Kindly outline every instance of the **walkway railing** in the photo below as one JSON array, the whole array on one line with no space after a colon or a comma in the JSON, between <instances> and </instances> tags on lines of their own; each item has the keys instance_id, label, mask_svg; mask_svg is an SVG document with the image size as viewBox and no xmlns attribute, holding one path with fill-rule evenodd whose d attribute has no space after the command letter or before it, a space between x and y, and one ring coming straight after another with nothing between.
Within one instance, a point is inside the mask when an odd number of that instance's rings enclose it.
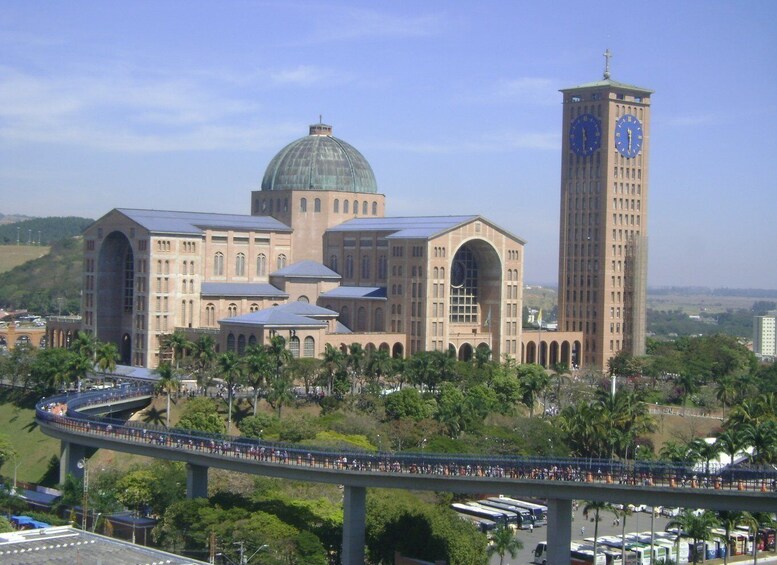
<instances>
[{"instance_id":1,"label":"walkway railing","mask_svg":"<svg viewBox=\"0 0 777 565\"><path fill-rule=\"evenodd\" d=\"M728 468L709 465L709 471L700 472L692 466L658 461L625 461L602 459L519 457L427 453L413 454L363 451L310 449L295 445L228 435L217 435L86 414L80 411L100 404L121 403L153 394L153 387L141 386L57 396L42 400L36 407L36 419L42 424L77 434L113 438L117 440L183 452L204 453L219 457L263 464L288 465L356 472L395 473L479 478L495 477L525 480L560 481L617 484L636 486L658 486L676 488L777 492L777 469L771 466L747 466Z\"/></svg>"}]
</instances>

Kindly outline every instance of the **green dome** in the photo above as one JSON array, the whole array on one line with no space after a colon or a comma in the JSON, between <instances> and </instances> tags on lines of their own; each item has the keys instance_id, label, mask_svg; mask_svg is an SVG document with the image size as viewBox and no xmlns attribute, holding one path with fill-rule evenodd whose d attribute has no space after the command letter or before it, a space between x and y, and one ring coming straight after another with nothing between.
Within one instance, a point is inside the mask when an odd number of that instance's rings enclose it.
<instances>
[{"instance_id":1,"label":"green dome","mask_svg":"<svg viewBox=\"0 0 777 565\"><path fill-rule=\"evenodd\" d=\"M310 134L287 145L272 159L265 172L261 186L262 190L326 190L359 193L377 193L377 186L374 174L369 164L360 152L346 142L332 136L332 127L324 124L310 125Z\"/></svg>"}]
</instances>

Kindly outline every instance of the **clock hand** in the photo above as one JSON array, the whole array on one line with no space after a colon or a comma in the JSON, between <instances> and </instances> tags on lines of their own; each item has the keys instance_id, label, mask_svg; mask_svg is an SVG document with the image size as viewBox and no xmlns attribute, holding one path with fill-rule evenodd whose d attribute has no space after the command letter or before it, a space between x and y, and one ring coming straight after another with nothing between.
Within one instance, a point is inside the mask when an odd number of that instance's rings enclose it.
<instances>
[{"instance_id":1,"label":"clock hand","mask_svg":"<svg viewBox=\"0 0 777 565\"><path fill-rule=\"evenodd\" d=\"M631 153L632 149L632 132L629 128L629 130L627 130L628 140L628 152Z\"/></svg>"},{"instance_id":2,"label":"clock hand","mask_svg":"<svg viewBox=\"0 0 777 565\"><path fill-rule=\"evenodd\" d=\"M584 148L586 148L588 144L587 143L587 131L588 130L584 129L582 131L582 143Z\"/></svg>"}]
</instances>

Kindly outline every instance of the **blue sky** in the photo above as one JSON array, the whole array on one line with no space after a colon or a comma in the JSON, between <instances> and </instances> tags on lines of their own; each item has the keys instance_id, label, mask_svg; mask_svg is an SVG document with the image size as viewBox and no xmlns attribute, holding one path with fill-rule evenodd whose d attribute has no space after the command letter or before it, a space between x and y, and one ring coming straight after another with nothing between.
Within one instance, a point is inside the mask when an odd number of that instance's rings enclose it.
<instances>
[{"instance_id":1,"label":"blue sky","mask_svg":"<svg viewBox=\"0 0 777 565\"><path fill-rule=\"evenodd\" d=\"M777 288L777 32L777 1L565 2L508 1L345 2L247 1L20 2L1 0L0 5L0 210L4 214L100 216L116 206L249 214L250 191L258 188L268 160L285 144L304 135L321 114L337 136L357 147L373 166L380 191L388 196L388 215L453 214L479 212L527 241L525 282L556 283L561 129L561 89L601 78L606 47L615 53L611 64L613 79L654 89L649 208L649 284Z\"/></svg>"}]
</instances>

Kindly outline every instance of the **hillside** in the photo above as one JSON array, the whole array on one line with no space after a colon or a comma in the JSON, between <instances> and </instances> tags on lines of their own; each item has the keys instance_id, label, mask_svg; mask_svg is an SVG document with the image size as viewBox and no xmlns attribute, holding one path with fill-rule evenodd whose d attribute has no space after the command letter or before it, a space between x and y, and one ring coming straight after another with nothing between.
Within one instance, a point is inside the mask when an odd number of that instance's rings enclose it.
<instances>
[{"instance_id":1,"label":"hillside","mask_svg":"<svg viewBox=\"0 0 777 565\"><path fill-rule=\"evenodd\" d=\"M54 242L81 234L85 228L91 224L94 220L78 217L47 217L45 218L34 218L12 223L0 224L0 244L10 245L23 244L33 244L49 245Z\"/></svg>"},{"instance_id":2,"label":"hillside","mask_svg":"<svg viewBox=\"0 0 777 565\"><path fill-rule=\"evenodd\" d=\"M50 254L27 262L0 275L0 307L8 309L26 309L38 315L77 314L80 310L80 299L82 264L82 237L70 237L52 245Z\"/></svg>"},{"instance_id":3,"label":"hillside","mask_svg":"<svg viewBox=\"0 0 777 565\"><path fill-rule=\"evenodd\" d=\"M50 246L42 246L34 245L30 246L26 245L0 245L0 273L6 272L31 260L37 259L46 255L50 252Z\"/></svg>"}]
</instances>

